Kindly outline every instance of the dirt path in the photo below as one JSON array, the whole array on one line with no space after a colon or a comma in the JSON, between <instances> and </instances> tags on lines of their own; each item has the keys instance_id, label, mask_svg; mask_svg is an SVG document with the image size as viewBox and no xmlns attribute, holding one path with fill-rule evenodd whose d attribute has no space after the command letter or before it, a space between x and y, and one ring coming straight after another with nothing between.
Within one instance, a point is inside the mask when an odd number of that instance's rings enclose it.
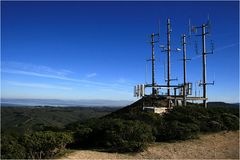
<instances>
[{"instance_id":1,"label":"dirt path","mask_svg":"<svg viewBox=\"0 0 240 160\"><path fill-rule=\"evenodd\" d=\"M134 154L125 154L111 153L101 152L86 150L82 150L71 153L61 158L64 159L239 159L239 130L234 132L224 132L205 135L201 135L199 139L185 141L173 143L156 143L152 145L145 151L140 153Z\"/></svg>"}]
</instances>

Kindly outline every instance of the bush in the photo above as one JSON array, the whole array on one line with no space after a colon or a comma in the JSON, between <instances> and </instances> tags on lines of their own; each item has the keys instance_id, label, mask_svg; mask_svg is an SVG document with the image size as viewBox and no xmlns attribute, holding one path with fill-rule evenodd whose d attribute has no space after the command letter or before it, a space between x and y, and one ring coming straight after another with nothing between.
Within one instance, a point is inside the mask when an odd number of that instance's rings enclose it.
<instances>
[{"instance_id":1,"label":"bush","mask_svg":"<svg viewBox=\"0 0 240 160\"><path fill-rule=\"evenodd\" d=\"M142 123L138 121L122 121L124 120L114 119L116 120L112 120L108 121L108 124L109 128L104 128L107 129L103 132L105 132L104 137L106 140L106 144L105 142L106 147L109 147L112 151L129 152L141 151L146 148L147 144L154 141L154 137L152 135L152 130L150 126L144 123Z\"/></svg>"},{"instance_id":2,"label":"bush","mask_svg":"<svg viewBox=\"0 0 240 160\"><path fill-rule=\"evenodd\" d=\"M202 132L215 132L223 130L235 130L239 129L239 118L234 114L239 113L235 108L220 108L222 107L211 108L193 107L190 106L186 107L177 107L173 108L170 112L164 115L163 119L165 122L163 123L167 123L173 121L178 121L178 122L186 124L191 123L197 125Z\"/></svg>"},{"instance_id":3,"label":"bush","mask_svg":"<svg viewBox=\"0 0 240 160\"><path fill-rule=\"evenodd\" d=\"M72 148L76 148L74 149L81 148L87 148L92 145L89 142L90 137L89 137L92 131L92 129L84 125L78 125L73 134L74 139L73 143L69 144L67 147Z\"/></svg>"},{"instance_id":4,"label":"bush","mask_svg":"<svg viewBox=\"0 0 240 160\"><path fill-rule=\"evenodd\" d=\"M37 132L30 134L25 134L23 138L22 137L22 142L24 145L26 149L26 154L27 152L26 158L32 159L51 158L55 155L63 150L68 143L72 142L72 136L69 134L60 132L44 131L39 131L41 132Z\"/></svg>"},{"instance_id":5,"label":"bush","mask_svg":"<svg viewBox=\"0 0 240 160\"><path fill-rule=\"evenodd\" d=\"M199 128L197 124L191 123L183 123L175 120L173 121L166 122L162 128L161 127L159 132L158 130L157 140L160 141L177 140L184 140L193 138L197 137L197 136L199 132Z\"/></svg>"},{"instance_id":6,"label":"bush","mask_svg":"<svg viewBox=\"0 0 240 160\"><path fill-rule=\"evenodd\" d=\"M214 121L209 121L209 123L208 121L206 125L207 129L207 130L204 131L214 132L217 132L222 130L223 126L221 123L222 122Z\"/></svg>"},{"instance_id":7,"label":"bush","mask_svg":"<svg viewBox=\"0 0 240 160\"><path fill-rule=\"evenodd\" d=\"M1 159L24 159L25 157L25 150L24 145L23 147L20 143L19 145L19 138L17 136L7 135L3 133L1 135Z\"/></svg>"},{"instance_id":8,"label":"bush","mask_svg":"<svg viewBox=\"0 0 240 160\"><path fill-rule=\"evenodd\" d=\"M236 116L232 114L227 113L223 113L221 116L221 119L223 123L225 128L223 129L232 130L238 130L239 128L239 118Z\"/></svg>"},{"instance_id":9,"label":"bush","mask_svg":"<svg viewBox=\"0 0 240 160\"><path fill-rule=\"evenodd\" d=\"M85 127L80 128L75 134L75 144L79 144L79 146L86 147L86 146L91 147L103 148L110 152L132 152L141 151L146 148L147 144L154 141L154 138L152 134L152 128L148 125L142 122L138 121L125 120L117 119L110 119L106 119L90 120L89 122L85 123ZM81 145L87 143L88 145Z\"/></svg>"}]
</instances>

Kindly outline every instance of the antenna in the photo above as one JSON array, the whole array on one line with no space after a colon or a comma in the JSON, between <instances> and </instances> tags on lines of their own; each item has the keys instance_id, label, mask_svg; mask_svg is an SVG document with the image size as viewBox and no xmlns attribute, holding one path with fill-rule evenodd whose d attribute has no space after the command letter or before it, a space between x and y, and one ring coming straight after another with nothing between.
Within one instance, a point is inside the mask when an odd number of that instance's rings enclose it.
<instances>
[{"instance_id":1,"label":"antenna","mask_svg":"<svg viewBox=\"0 0 240 160\"><path fill-rule=\"evenodd\" d=\"M182 36L182 41L183 55L183 75L184 79L183 86L183 102L185 107L186 105L186 87L187 83L186 80L187 82L186 77L186 61L191 59L187 59L186 54L186 43L187 45L186 40L186 36L184 33Z\"/></svg>"},{"instance_id":2,"label":"antenna","mask_svg":"<svg viewBox=\"0 0 240 160\"><path fill-rule=\"evenodd\" d=\"M166 63L164 59L164 81L166 81Z\"/></svg>"},{"instance_id":3,"label":"antenna","mask_svg":"<svg viewBox=\"0 0 240 160\"><path fill-rule=\"evenodd\" d=\"M156 43L160 41L155 41L155 36L159 36L158 32L157 34L152 33L151 35L151 39L152 51L152 59L151 57L152 63L152 95L155 95L156 94L155 89L155 60L154 45Z\"/></svg>"},{"instance_id":4,"label":"antenna","mask_svg":"<svg viewBox=\"0 0 240 160\"><path fill-rule=\"evenodd\" d=\"M208 34L211 35L211 21L209 15L209 13L207 17L207 21L206 25Z\"/></svg>"},{"instance_id":5,"label":"antenna","mask_svg":"<svg viewBox=\"0 0 240 160\"><path fill-rule=\"evenodd\" d=\"M147 62L146 60L145 71L145 84L147 84Z\"/></svg>"},{"instance_id":6,"label":"antenna","mask_svg":"<svg viewBox=\"0 0 240 160\"><path fill-rule=\"evenodd\" d=\"M191 19L189 17L188 28L188 36L191 37Z\"/></svg>"},{"instance_id":7,"label":"antenna","mask_svg":"<svg viewBox=\"0 0 240 160\"><path fill-rule=\"evenodd\" d=\"M154 66L155 68L154 64L155 66L154 61L155 61L154 52L154 33L151 35L152 39L151 43L152 45L152 95L154 95L154 90L155 82L154 71L155 73Z\"/></svg>"},{"instance_id":8,"label":"antenna","mask_svg":"<svg viewBox=\"0 0 240 160\"><path fill-rule=\"evenodd\" d=\"M195 98L197 95L197 82L195 82Z\"/></svg>"},{"instance_id":9,"label":"antenna","mask_svg":"<svg viewBox=\"0 0 240 160\"><path fill-rule=\"evenodd\" d=\"M180 100L185 107L188 101L203 101L204 107L207 107L207 85L214 84L215 80L215 72L214 75L214 79L213 83L207 83L206 80L207 71L206 68L207 54L213 53L214 45L212 41L210 45L206 45L206 38L209 33L211 27L211 23L209 17L207 23L204 23L199 26L191 26L191 21L189 18L188 25L188 30L181 37L181 48L170 48L171 36L172 31L171 26L170 19L167 19L166 40L166 46L158 44L156 45L160 47L160 51L168 53L164 57L160 62L164 63L164 79L166 84L160 84L156 83L155 78L155 72L158 72L159 67L154 64L159 62L155 56L155 43L160 42L160 20L158 20L158 33L152 33L149 38L152 37L150 42L152 51L151 54L151 59L146 60L145 83L147 84L139 84L135 86L134 91L134 95L138 97L144 97L143 102L143 111L146 104L144 99L148 96L151 98L147 100L148 106L152 104L151 108L155 109L155 107L166 107L169 109L175 105L182 105L177 103ZM202 57L202 77L201 81L195 81L195 97L189 95L193 95L193 83L187 81L187 60L191 60L187 58L187 42L189 45L189 42L194 43L195 40L195 46L196 54L198 54L198 45L201 45L200 51L203 53L192 58ZM182 51L183 61L183 83L179 84L170 84L170 82L177 79L171 79L171 63L170 59L171 53ZM168 101L167 106L160 105L157 101L163 98ZM147 74L152 71L152 83L146 82L149 81ZM197 38L190 39L195 36L201 36L201 41L199 42ZM151 61L152 66L150 71L147 61ZM145 91L146 87L152 89L152 94L148 89L145 95ZM163 90L164 95L160 95L163 87L167 91ZM207 48L211 49L211 52L207 52ZM199 98L197 96L199 91ZM199 31L198 35L195 34ZM200 93L202 95L200 98ZM151 104L148 102L151 101Z\"/></svg>"},{"instance_id":10,"label":"antenna","mask_svg":"<svg viewBox=\"0 0 240 160\"><path fill-rule=\"evenodd\" d=\"M207 21L206 25L208 26L208 25L210 21L210 17L208 13L207 17Z\"/></svg>"},{"instance_id":11,"label":"antenna","mask_svg":"<svg viewBox=\"0 0 240 160\"><path fill-rule=\"evenodd\" d=\"M201 29L201 34L199 35L194 35L197 36L201 36L202 40L202 73L203 79L202 77L203 83L200 84L203 86L203 104L206 109L207 107L207 85L212 84L210 85L214 85L214 83L207 83L206 80L206 74L207 76L206 68L207 70L206 65L206 55L209 54L206 50L206 35L210 34L208 33L210 32L206 31L206 28L210 29L208 28L210 25L210 20L208 20L207 24L202 24L202 25L197 27L193 27L194 29L194 31L198 29Z\"/></svg>"},{"instance_id":12,"label":"antenna","mask_svg":"<svg viewBox=\"0 0 240 160\"><path fill-rule=\"evenodd\" d=\"M215 83L215 73L214 71L213 83L214 85Z\"/></svg>"},{"instance_id":13,"label":"antenna","mask_svg":"<svg viewBox=\"0 0 240 160\"><path fill-rule=\"evenodd\" d=\"M197 40L195 40L194 45L196 55L199 55L198 49L198 45Z\"/></svg>"},{"instance_id":14,"label":"antenna","mask_svg":"<svg viewBox=\"0 0 240 160\"><path fill-rule=\"evenodd\" d=\"M211 49L212 55L215 48L213 41L211 39L210 45L211 43Z\"/></svg>"},{"instance_id":15,"label":"antenna","mask_svg":"<svg viewBox=\"0 0 240 160\"><path fill-rule=\"evenodd\" d=\"M167 20L167 44L166 46L162 45L159 46L162 52L167 52L167 79L165 78L165 74L164 76L165 80L167 83L167 96L170 96L171 95L170 91L170 87L171 87L170 81L176 80L178 79L171 79L170 74L171 76L171 65L170 61L171 63L170 57L171 59L170 53L173 52L177 52L181 50L177 48L177 49L172 50L170 47L170 39L171 41L170 35L172 31L169 17ZM168 107L171 107L170 98L168 102ZM165 63L164 66L165 68Z\"/></svg>"},{"instance_id":16,"label":"antenna","mask_svg":"<svg viewBox=\"0 0 240 160\"><path fill-rule=\"evenodd\" d=\"M158 21L158 40L160 43L160 18Z\"/></svg>"},{"instance_id":17,"label":"antenna","mask_svg":"<svg viewBox=\"0 0 240 160\"><path fill-rule=\"evenodd\" d=\"M171 28L170 19L167 19L167 45L168 59L168 64L167 62L168 66L168 77L167 82L168 90L167 88L168 92L168 96L170 96L170 87L169 89L170 85L170 38ZM169 100L169 105L168 105L170 108L170 102Z\"/></svg>"},{"instance_id":18,"label":"antenna","mask_svg":"<svg viewBox=\"0 0 240 160\"><path fill-rule=\"evenodd\" d=\"M203 72L203 98L207 98L206 89L207 89L206 86L206 47L205 45L206 37L205 24L202 24L202 56ZM207 104L206 100L203 100L204 106L206 108L207 108Z\"/></svg>"}]
</instances>

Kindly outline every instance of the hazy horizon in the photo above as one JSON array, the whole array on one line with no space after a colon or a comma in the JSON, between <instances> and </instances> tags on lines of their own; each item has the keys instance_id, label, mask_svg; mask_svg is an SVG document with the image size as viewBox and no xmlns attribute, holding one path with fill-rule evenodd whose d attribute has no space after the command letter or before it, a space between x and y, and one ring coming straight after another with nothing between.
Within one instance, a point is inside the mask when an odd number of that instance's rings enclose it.
<instances>
[{"instance_id":1,"label":"hazy horizon","mask_svg":"<svg viewBox=\"0 0 240 160\"><path fill-rule=\"evenodd\" d=\"M34 106L71 106L76 106L95 107L100 107L104 106L109 107L123 107L131 104L135 102L134 101L120 100L116 100L98 99L80 99L76 100L56 99L27 99L9 98L1 98L1 104L19 105ZM207 101L210 102L215 102L226 103L228 102L218 101ZM236 103L228 103L230 104L239 104L239 102L234 102ZM203 103L199 101L197 102L194 103Z\"/></svg>"},{"instance_id":2,"label":"hazy horizon","mask_svg":"<svg viewBox=\"0 0 240 160\"><path fill-rule=\"evenodd\" d=\"M121 100L115 100L97 99L80 99L76 100L52 99L26 99L8 98L2 98L1 100L1 104L21 105L34 106L38 106L38 105L42 106L46 105L53 106L80 106L95 107L99 106L116 107L121 107L129 105L134 102L133 101Z\"/></svg>"}]
</instances>

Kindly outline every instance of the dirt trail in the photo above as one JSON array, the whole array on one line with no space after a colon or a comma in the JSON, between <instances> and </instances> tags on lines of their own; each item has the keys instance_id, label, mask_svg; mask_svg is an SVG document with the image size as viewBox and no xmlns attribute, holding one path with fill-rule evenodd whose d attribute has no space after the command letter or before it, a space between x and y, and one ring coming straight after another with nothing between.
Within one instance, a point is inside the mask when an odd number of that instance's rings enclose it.
<instances>
[{"instance_id":1,"label":"dirt trail","mask_svg":"<svg viewBox=\"0 0 240 160\"><path fill-rule=\"evenodd\" d=\"M110 153L94 151L87 150L83 150L77 151L66 155L61 159L239 159L239 131L231 132L224 132L205 135L201 135L199 139L196 139L178 142L170 143L156 143L152 145L145 151L140 153L134 154L126 154Z\"/></svg>"}]
</instances>

